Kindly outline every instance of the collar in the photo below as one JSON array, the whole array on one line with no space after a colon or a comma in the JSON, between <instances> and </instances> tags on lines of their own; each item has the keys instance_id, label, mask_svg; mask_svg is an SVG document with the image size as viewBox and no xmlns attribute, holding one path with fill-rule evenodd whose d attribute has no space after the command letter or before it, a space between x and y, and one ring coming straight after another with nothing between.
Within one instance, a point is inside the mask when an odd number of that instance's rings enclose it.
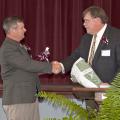
<instances>
[{"instance_id":1,"label":"collar","mask_svg":"<svg viewBox=\"0 0 120 120\"><path fill-rule=\"evenodd\" d=\"M97 33L97 37L102 37L102 36L104 33L106 29L107 25L106 23L101 30Z\"/></svg>"},{"instance_id":2,"label":"collar","mask_svg":"<svg viewBox=\"0 0 120 120\"><path fill-rule=\"evenodd\" d=\"M20 43L19 42L7 37L6 36L5 41L11 43L9 44L20 45Z\"/></svg>"}]
</instances>

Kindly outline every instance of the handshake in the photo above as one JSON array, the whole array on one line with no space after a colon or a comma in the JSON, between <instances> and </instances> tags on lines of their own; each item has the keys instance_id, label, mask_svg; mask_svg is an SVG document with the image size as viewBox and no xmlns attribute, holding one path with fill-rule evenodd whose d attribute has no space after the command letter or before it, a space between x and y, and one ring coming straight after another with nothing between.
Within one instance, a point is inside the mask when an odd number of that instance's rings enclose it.
<instances>
[{"instance_id":1,"label":"handshake","mask_svg":"<svg viewBox=\"0 0 120 120\"><path fill-rule=\"evenodd\" d=\"M61 62L55 61L54 61L50 64L52 64L52 73L57 74L61 72L62 71L62 67L60 63Z\"/></svg>"}]
</instances>

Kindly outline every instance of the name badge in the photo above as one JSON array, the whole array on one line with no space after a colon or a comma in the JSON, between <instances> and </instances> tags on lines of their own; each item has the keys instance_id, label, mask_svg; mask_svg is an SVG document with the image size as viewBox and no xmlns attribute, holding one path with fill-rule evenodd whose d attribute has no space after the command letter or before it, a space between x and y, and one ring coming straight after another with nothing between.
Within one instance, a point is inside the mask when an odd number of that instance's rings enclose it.
<instances>
[{"instance_id":1,"label":"name badge","mask_svg":"<svg viewBox=\"0 0 120 120\"><path fill-rule=\"evenodd\" d=\"M110 50L101 50L101 56L110 56Z\"/></svg>"}]
</instances>

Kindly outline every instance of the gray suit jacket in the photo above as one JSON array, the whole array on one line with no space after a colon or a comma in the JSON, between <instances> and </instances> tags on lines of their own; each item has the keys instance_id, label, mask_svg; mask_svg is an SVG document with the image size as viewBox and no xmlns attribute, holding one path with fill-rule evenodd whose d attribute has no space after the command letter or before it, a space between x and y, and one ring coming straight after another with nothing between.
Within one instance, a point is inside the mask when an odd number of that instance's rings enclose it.
<instances>
[{"instance_id":1,"label":"gray suit jacket","mask_svg":"<svg viewBox=\"0 0 120 120\"><path fill-rule=\"evenodd\" d=\"M120 70L120 30L115 28L108 25L105 31L97 49L93 60L92 67L93 69L99 77L103 82L111 83L111 82L115 76ZM84 58L86 61L87 63L88 55L92 38L92 35L88 34L85 34L82 38L80 44L80 46L74 51L73 52L69 57L62 61L63 65L64 65L65 69L66 72L70 70L74 62L80 57ZM108 44L103 42L103 36L106 39L108 39ZM111 54L102 55L102 52L108 51Z\"/></svg>"},{"instance_id":2,"label":"gray suit jacket","mask_svg":"<svg viewBox=\"0 0 120 120\"><path fill-rule=\"evenodd\" d=\"M52 65L46 62L41 62L33 60L31 58L27 52L24 48L25 47L21 47L19 43L15 41L8 38L6 38L1 47L0 52L0 58L1 70L1 74L3 82L3 104L6 105L13 104L26 103L30 103L35 102L36 98L35 96L37 89L40 90L40 87L39 78L37 74L38 73L51 73L52 69Z\"/></svg>"}]
</instances>

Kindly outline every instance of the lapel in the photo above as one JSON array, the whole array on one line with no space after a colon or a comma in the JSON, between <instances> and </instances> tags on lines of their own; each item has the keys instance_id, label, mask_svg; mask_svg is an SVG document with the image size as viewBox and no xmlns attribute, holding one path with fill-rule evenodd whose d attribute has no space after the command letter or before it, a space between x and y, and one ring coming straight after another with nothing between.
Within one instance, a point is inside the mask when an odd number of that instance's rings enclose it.
<instances>
[{"instance_id":1,"label":"lapel","mask_svg":"<svg viewBox=\"0 0 120 120\"><path fill-rule=\"evenodd\" d=\"M81 57L85 59L86 63L87 62L90 48L91 43L92 39L92 35L90 34L85 34L84 38L81 40L80 47L81 47L79 51L80 51L80 53Z\"/></svg>"},{"instance_id":2,"label":"lapel","mask_svg":"<svg viewBox=\"0 0 120 120\"><path fill-rule=\"evenodd\" d=\"M18 48L21 52L23 55L28 56L30 57L27 51L24 47L25 46L19 45Z\"/></svg>"},{"instance_id":3,"label":"lapel","mask_svg":"<svg viewBox=\"0 0 120 120\"><path fill-rule=\"evenodd\" d=\"M103 50L107 47L106 46L109 46L109 44L107 45L107 44L102 42L102 40L103 36L107 38L109 41L110 39L110 26L107 26L107 27L101 39L97 49L93 60L93 64L96 63L96 62L99 58L101 56L101 52L102 48Z\"/></svg>"}]
</instances>

